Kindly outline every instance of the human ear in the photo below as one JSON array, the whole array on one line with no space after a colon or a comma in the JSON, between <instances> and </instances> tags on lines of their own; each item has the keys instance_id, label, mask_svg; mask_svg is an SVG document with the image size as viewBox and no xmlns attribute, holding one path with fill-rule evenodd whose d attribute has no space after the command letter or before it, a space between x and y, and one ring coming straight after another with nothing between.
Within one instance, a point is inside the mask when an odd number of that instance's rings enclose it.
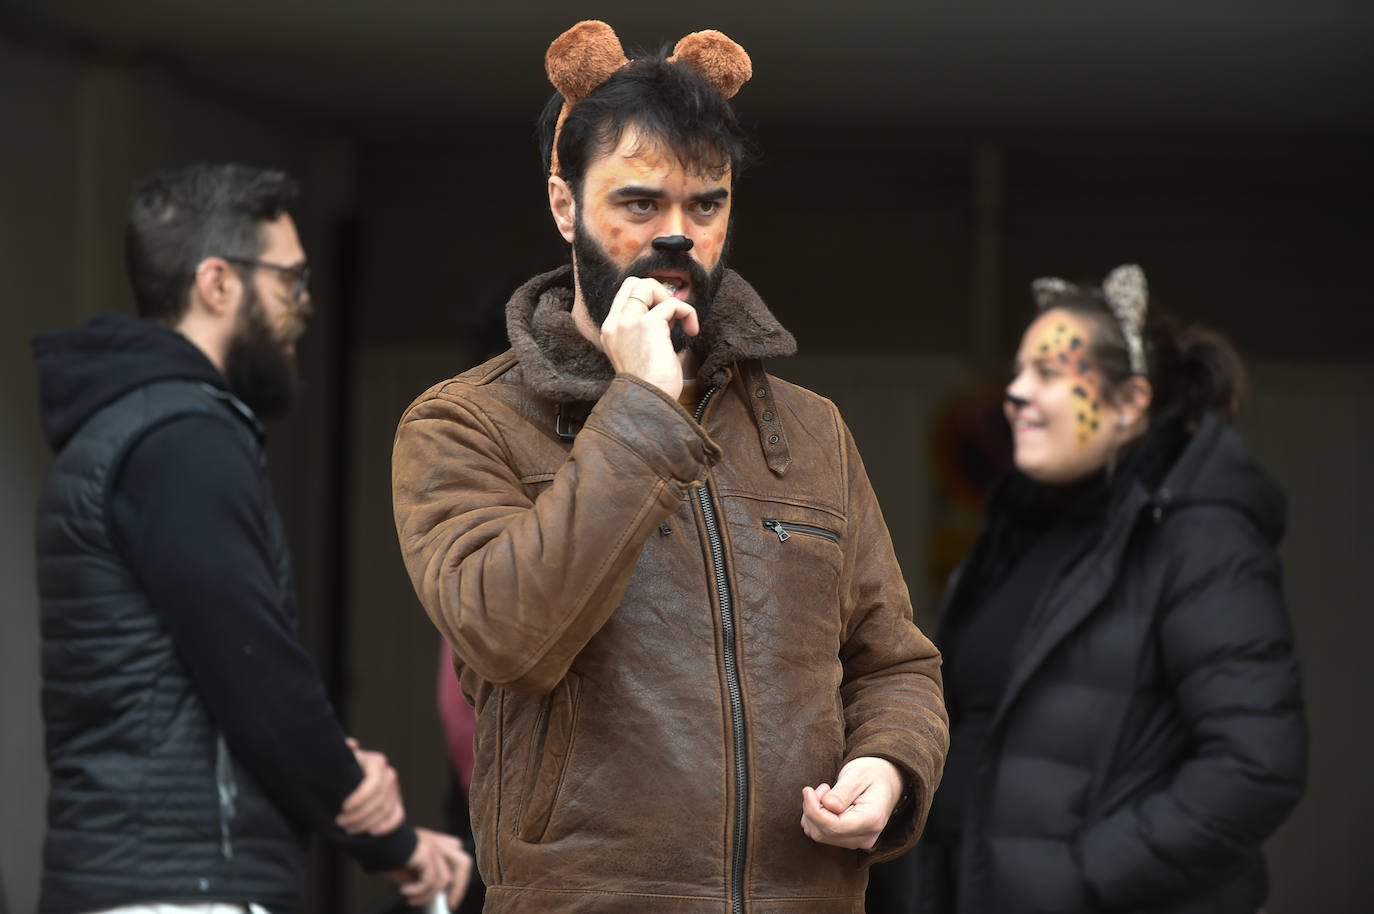
<instances>
[{"instance_id":1,"label":"human ear","mask_svg":"<svg viewBox=\"0 0 1374 914\"><path fill-rule=\"evenodd\" d=\"M242 288L239 276L224 259L217 257L203 259L196 267L192 289L192 306L198 305L214 316L221 316L232 310Z\"/></svg>"},{"instance_id":2,"label":"human ear","mask_svg":"<svg viewBox=\"0 0 1374 914\"><path fill-rule=\"evenodd\" d=\"M1122 427L1131 429L1148 424L1148 413L1153 397L1152 384L1143 376L1135 375L1126 383L1119 399L1119 407Z\"/></svg>"},{"instance_id":3,"label":"human ear","mask_svg":"<svg viewBox=\"0 0 1374 914\"><path fill-rule=\"evenodd\" d=\"M576 201L569 185L559 175L551 175L548 181L548 188L550 211L559 232L567 242L572 243L576 221Z\"/></svg>"}]
</instances>

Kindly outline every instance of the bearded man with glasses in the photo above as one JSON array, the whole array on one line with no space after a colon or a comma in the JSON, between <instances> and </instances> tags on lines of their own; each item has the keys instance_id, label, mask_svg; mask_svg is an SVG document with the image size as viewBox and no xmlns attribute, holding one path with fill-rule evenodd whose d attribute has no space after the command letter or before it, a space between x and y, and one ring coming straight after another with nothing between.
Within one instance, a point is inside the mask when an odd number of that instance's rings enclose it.
<instances>
[{"instance_id":1,"label":"bearded man with glasses","mask_svg":"<svg viewBox=\"0 0 1374 914\"><path fill-rule=\"evenodd\" d=\"M465 887L472 860L454 838L407 825L395 773L381 753L365 751L346 738L296 631L295 597L285 537L270 491L260 419L283 416L296 396L296 347L312 310L305 253L288 210L297 190L285 173L234 166L197 166L148 178L134 192L125 238L126 264L141 317L100 315L78 329L36 339L43 426L55 456L38 508L37 553L43 647L43 703L51 784L40 909L43 914L289 911L299 908L308 834L319 833L373 871L388 872L415 904L445 892L455 902Z\"/></svg>"}]
</instances>

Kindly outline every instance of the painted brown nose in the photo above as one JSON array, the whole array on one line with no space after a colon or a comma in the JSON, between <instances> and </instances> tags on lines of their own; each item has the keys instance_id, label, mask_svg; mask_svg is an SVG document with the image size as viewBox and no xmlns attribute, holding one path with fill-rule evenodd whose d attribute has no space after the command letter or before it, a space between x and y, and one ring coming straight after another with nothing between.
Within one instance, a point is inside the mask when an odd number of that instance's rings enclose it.
<instances>
[{"instance_id":1,"label":"painted brown nose","mask_svg":"<svg viewBox=\"0 0 1374 914\"><path fill-rule=\"evenodd\" d=\"M683 235L659 236L652 241L652 246L656 251L677 252L684 253L690 251L694 245L693 240Z\"/></svg>"}]
</instances>

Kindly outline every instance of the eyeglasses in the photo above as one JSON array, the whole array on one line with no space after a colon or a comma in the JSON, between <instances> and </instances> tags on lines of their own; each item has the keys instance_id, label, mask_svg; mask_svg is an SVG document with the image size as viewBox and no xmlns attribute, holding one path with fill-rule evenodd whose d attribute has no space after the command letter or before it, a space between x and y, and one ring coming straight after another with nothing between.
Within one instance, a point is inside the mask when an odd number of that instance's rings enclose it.
<instances>
[{"instance_id":1,"label":"eyeglasses","mask_svg":"<svg viewBox=\"0 0 1374 914\"><path fill-rule=\"evenodd\" d=\"M292 294L292 302L299 302L307 292L311 273L310 267L306 264L295 266L287 266L250 258L232 257L223 257L226 261L242 265L270 269L294 277L296 281Z\"/></svg>"}]
</instances>

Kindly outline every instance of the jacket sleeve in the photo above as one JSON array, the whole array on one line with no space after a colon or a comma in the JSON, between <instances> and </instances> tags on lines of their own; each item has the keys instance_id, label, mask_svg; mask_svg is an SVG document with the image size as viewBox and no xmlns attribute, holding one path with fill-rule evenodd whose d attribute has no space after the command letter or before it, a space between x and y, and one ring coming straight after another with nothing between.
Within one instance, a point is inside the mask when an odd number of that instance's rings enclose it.
<instances>
[{"instance_id":1,"label":"jacket sleeve","mask_svg":"<svg viewBox=\"0 0 1374 914\"><path fill-rule=\"evenodd\" d=\"M1280 824L1300 799L1306 776L1307 732L1290 630L1281 599L1280 568L1274 551L1245 519L1229 509L1196 509L1179 513L1174 522L1189 524L1186 538L1163 527L1159 534L1174 533L1172 556L1165 560L1165 598L1158 629L1162 665L1173 687L1177 709L1191 734L1192 753L1159 789L1134 800L1080 833L1076 848L1089 886L1106 906L1142 905L1219 881L1243 863Z\"/></svg>"},{"instance_id":2,"label":"jacket sleeve","mask_svg":"<svg viewBox=\"0 0 1374 914\"><path fill-rule=\"evenodd\" d=\"M266 512L272 510L256 455L247 450L224 418L193 416L176 419L148 433L123 460L112 496L112 527L118 544L165 625L207 708L233 754L299 828L316 831L372 872L402 867L415 850L416 834L408 823L383 836L345 834L334 822L344 800L364 779L310 658L296 636L276 569L280 559L267 536Z\"/></svg>"},{"instance_id":3,"label":"jacket sleeve","mask_svg":"<svg viewBox=\"0 0 1374 914\"><path fill-rule=\"evenodd\" d=\"M393 455L394 508L401 550L417 594L436 626L464 663L489 682L516 691L546 694L563 678L576 655L611 616L624 593L645 540L676 509L719 456L719 449L672 398L636 377L618 375L587 418L566 459L546 489L532 500L498 427L469 398L440 391L418 400L400 422Z\"/></svg>"},{"instance_id":4,"label":"jacket sleeve","mask_svg":"<svg viewBox=\"0 0 1374 914\"><path fill-rule=\"evenodd\" d=\"M846 575L842 583L843 612L846 623L841 655L844 671L841 689L847 732L846 761L863 756L885 757L908 775L911 798L897 809L871 853L878 861L897 855L911 846L919 837L941 776L949 741L948 720L944 704L939 651L914 623L909 594L878 504L850 432L840 423L843 452L840 463L846 475L847 499Z\"/></svg>"}]
</instances>

